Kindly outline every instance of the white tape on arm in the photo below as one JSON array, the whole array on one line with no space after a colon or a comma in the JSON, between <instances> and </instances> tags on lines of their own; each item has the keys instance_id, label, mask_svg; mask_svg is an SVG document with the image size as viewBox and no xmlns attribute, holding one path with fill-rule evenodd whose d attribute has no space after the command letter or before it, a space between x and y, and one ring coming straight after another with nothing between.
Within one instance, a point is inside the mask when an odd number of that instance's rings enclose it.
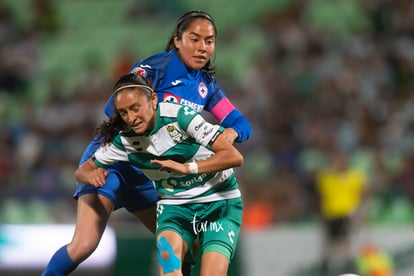
<instances>
[{"instance_id":1,"label":"white tape on arm","mask_svg":"<svg viewBox=\"0 0 414 276\"><path fill-rule=\"evenodd\" d=\"M188 163L189 165L189 174L197 174L198 172L198 166L196 162L192 162Z\"/></svg>"}]
</instances>

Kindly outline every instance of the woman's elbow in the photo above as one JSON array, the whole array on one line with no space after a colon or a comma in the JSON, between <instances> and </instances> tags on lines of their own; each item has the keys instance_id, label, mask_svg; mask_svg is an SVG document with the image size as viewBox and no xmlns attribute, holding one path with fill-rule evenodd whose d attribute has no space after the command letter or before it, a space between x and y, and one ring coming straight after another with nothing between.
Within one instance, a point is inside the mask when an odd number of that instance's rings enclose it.
<instances>
[{"instance_id":1,"label":"woman's elbow","mask_svg":"<svg viewBox=\"0 0 414 276\"><path fill-rule=\"evenodd\" d=\"M83 183L86 183L87 181L87 179L85 177L85 172L83 168L81 167L83 166L79 167L75 170L75 177L76 181Z\"/></svg>"},{"instance_id":2,"label":"woman's elbow","mask_svg":"<svg viewBox=\"0 0 414 276\"><path fill-rule=\"evenodd\" d=\"M75 177L76 181L79 181L80 183L80 173L79 168L75 170Z\"/></svg>"},{"instance_id":3,"label":"woman's elbow","mask_svg":"<svg viewBox=\"0 0 414 276\"><path fill-rule=\"evenodd\" d=\"M242 154L239 152L238 151L235 159L235 166L238 167L242 166L244 162L244 158Z\"/></svg>"}]
</instances>

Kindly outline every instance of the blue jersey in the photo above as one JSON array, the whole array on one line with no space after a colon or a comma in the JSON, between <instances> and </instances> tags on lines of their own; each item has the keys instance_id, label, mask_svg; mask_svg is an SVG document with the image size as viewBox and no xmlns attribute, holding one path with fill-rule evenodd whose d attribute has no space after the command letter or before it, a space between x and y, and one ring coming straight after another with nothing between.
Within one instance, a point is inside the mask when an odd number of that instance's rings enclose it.
<instances>
[{"instance_id":1,"label":"blue jersey","mask_svg":"<svg viewBox=\"0 0 414 276\"><path fill-rule=\"evenodd\" d=\"M237 142L244 142L250 137L252 130L248 120L234 106L229 100L214 78L210 74L203 70L189 70L182 62L174 50L167 52L161 52L137 62L132 67L130 71L141 75L147 78L151 81L153 88L157 93L160 102L177 102L191 107L198 112L205 110L211 113L220 123L225 128L233 128L238 134ZM94 139L88 146L81 157L80 164L90 158L99 146L100 141ZM116 112L113 103L113 95L111 95L108 100L105 107L105 114L110 118L115 116Z\"/></svg>"},{"instance_id":2,"label":"blue jersey","mask_svg":"<svg viewBox=\"0 0 414 276\"><path fill-rule=\"evenodd\" d=\"M170 50L172 51L159 53L137 62L132 67L131 72L139 74L151 80L153 88L157 93L160 102L177 102L191 107L198 112L205 110L211 113L224 128L233 128L238 134L237 142L245 142L250 136L252 131L249 123L245 117L239 112L229 100L214 78L210 74L203 70L192 70L187 68L182 62L174 50ZM113 100L111 95L105 107L105 112L108 117L113 117L116 112L113 105Z\"/></svg>"}]
</instances>

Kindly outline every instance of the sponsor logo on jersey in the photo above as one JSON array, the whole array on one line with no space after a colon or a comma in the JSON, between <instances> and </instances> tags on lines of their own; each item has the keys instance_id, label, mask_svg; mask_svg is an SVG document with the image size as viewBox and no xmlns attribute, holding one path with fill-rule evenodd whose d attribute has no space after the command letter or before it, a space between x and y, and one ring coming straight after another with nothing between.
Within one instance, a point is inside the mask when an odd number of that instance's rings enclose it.
<instances>
[{"instance_id":1,"label":"sponsor logo on jersey","mask_svg":"<svg viewBox=\"0 0 414 276\"><path fill-rule=\"evenodd\" d=\"M171 83L173 86L177 86L179 84L183 82L180 80L174 80L176 81L172 81Z\"/></svg>"},{"instance_id":2,"label":"sponsor logo on jersey","mask_svg":"<svg viewBox=\"0 0 414 276\"><path fill-rule=\"evenodd\" d=\"M199 131L202 126L204 125L204 121L194 127L195 132L196 131Z\"/></svg>"},{"instance_id":3,"label":"sponsor logo on jersey","mask_svg":"<svg viewBox=\"0 0 414 276\"><path fill-rule=\"evenodd\" d=\"M202 139L204 139L209 135L212 133L213 129L214 128L209 128L205 126L202 134Z\"/></svg>"},{"instance_id":4,"label":"sponsor logo on jersey","mask_svg":"<svg viewBox=\"0 0 414 276\"><path fill-rule=\"evenodd\" d=\"M180 103L181 100L180 97L177 96L173 94L169 93L164 93L163 100L161 101L166 102L171 102Z\"/></svg>"},{"instance_id":5,"label":"sponsor logo on jersey","mask_svg":"<svg viewBox=\"0 0 414 276\"><path fill-rule=\"evenodd\" d=\"M224 231L224 227L222 223L223 222L204 220L206 221L199 220L197 217L197 213L195 213L193 219L193 221L191 222L194 234L196 234L204 232L214 232L216 233Z\"/></svg>"},{"instance_id":6,"label":"sponsor logo on jersey","mask_svg":"<svg viewBox=\"0 0 414 276\"><path fill-rule=\"evenodd\" d=\"M197 113L192 109L192 108L188 106L184 106L183 108L184 112L184 115L187 116L189 115L192 116Z\"/></svg>"},{"instance_id":7,"label":"sponsor logo on jersey","mask_svg":"<svg viewBox=\"0 0 414 276\"><path fill-rule=\"evenodd\" d=\"M204 106L205 105L198 104L188 100L180 98L180 97L170 93L164 93L162 100L162 102L172 102L179 103L186 106L190 106L192 108L197 112L201 112L203 110Z\"/></svg>"},{"instance_id":8,"label":"sponsor logo on jersey","mask_svg":"<svg viewBox=\"0 0 414 276\"><path fill-rule=\"evenodd\" d=\"M183 141L183 136L173 125L169 125L168 127L167 125L167 130L171 138L177 143L179 143Z\"/></svg>"},{"instance_id":9,"label":"sponsor logo on jersey","mask_svg":"<svg viewBox=\"0 0 414 276\"><path fill-rule=\"evenodd\" d=\"M180 103L186 106L188 106L192 108L197 112L201 112L203 110L204 106L204 105L197 104L193 102L183 99L181 99Z\"/></svg>"},{"instance_id":10,"label":"sponsor logo on jersey","mask_svg":"<svg viewBox=\"0 0 414 276\"><path fill-rule=\"evenodd\" d=\"M208 93L208 89L205 83L204 82L200 82L199 86L198 87L198 92L201 97L204 98L206 97Z\"/></svg>"},{"instance_id":11,"label":"sponsor logo on jersey","mask_svg":"<svg viewBox=\"0 0 414 276\"><path fill-rule=\"evenodd\" d=\"M130 72L133 73L134 73L143 77L146 77L147 75L147 74L146 70L141 67L137 67L135 68Z\"/></svg>"}]
</instances>

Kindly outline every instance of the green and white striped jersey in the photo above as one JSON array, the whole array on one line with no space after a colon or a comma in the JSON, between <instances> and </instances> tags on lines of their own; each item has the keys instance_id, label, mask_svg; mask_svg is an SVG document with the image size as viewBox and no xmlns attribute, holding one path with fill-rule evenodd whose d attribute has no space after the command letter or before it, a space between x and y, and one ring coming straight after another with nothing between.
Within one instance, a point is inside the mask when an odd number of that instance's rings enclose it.
<instances>
[{"instance_id":1,"label":"green and white striped jersey","mask_svg":"<svg viewBox=\"0 0 414 276\"><path fill-rule=\"evenodd\" d=\"M158 203L167 204L179 204L208 202L239 197L240 193L233 169L229 169L215 173L182 175L159 170L159 166L150 164L151 159L165 160L170 159L182 163L206 159L215 153L210 150L212 143L224 129L220 126L211 124L204 120L202 116L189 107L175 103L165 102L158 104L156 124L152 132L139 135L132 131L128 132L121 132L113 139L112 143L101 146L94 155L94 161L97 166L104 167L119 161L127 161L136 165L149 179L153 180L161 199Z\"/></svg>"}]
</instances>

